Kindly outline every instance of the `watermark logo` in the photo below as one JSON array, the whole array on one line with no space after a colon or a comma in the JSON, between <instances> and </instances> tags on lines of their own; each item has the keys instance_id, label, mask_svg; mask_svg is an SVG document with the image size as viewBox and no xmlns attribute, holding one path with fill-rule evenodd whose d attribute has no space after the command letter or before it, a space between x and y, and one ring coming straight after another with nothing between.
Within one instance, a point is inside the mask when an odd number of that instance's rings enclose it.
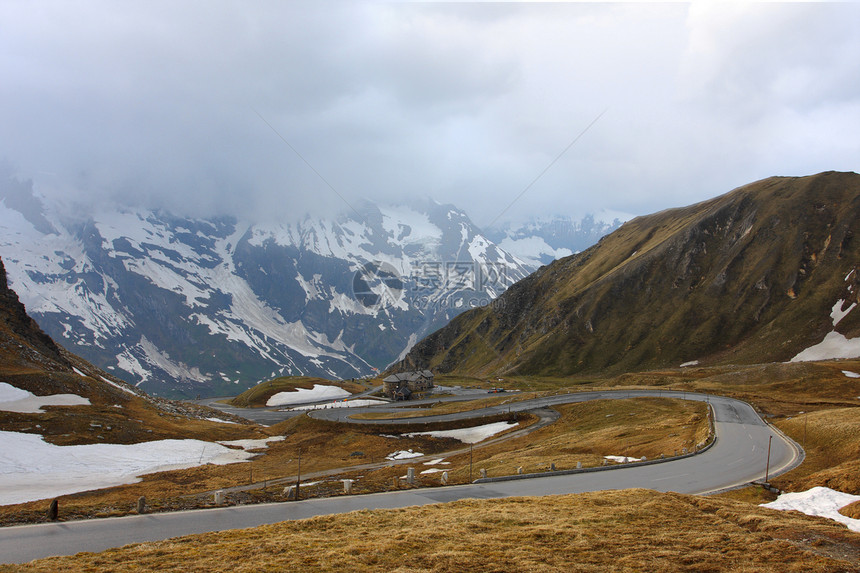
<instances>
[{"instance_id":1,"label":"watermark logo","mask_svg":"<svg viewBox=\"0 0 860 573\"><path fill-rule=\"evenodd\" d=\"M355 299L368 309L378 309L390 306L396 306L403 296L404 290L404 282L399 272L390 264L383 262L369 262L361 266L353 276L352 286Z\"/></svg>"},{"instance_id":2,"label":"watermark logo","mask_svg":"<svg viewBox=\"0 0 860 573\"><path fill-rule=\"evenodd\" d=\"M471 261L422 261L414 265L409 276L402 276L392 265L382 262L370 262L361 266L353 276L352 286L354 298L367 309L376 310L399 305L402 301L414 308L427 310L434 306L438 310L464 310L488 305L509 286L508 266L503 263L482 263Z\"/></svg>"},{"instance_id":3,"label":"watermark logo","mask_svg":"<svg viewBox=\"0 0 860 573\"><path fill-rule=\"evenodd\" d=\"M423 294L438 293L467 289L476 292L491 291L497 294L505 290L509 283L507 274L508 266L503 263L483 263L471 261L426 261L418 264L413 268L412 277L412 290Z\"/></svg>"}]
</instances>

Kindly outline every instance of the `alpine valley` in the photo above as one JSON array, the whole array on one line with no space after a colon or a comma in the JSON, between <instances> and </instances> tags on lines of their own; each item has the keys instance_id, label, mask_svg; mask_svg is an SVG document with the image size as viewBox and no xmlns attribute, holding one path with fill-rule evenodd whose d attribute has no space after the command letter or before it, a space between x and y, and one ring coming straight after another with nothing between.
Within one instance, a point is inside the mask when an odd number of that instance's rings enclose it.
<instances>
[{"instance_id":1,"label":"alpine valley","mask_svg":"<svg viewBox=\"0 0 860 573\"><path fill-rule=\"evenodd\" d=\"M11 285L47 334L94 364L152 393L172 397L234 395L257 382L281 375L304 375L347 379L369 375L402 357L416 342L468 308L484 306L555 253L614 227L589 219L586 226L569 222L572 230L559 238L560 221L535 222L522 229L482 233L462 210L428 200L395 207L364 202L342 217L263 224L229 218L187 218L150 210L106 209L81 216L62 204L49 204L34 194L31 182L8 179L0 184L0 245ZM529 248L521 258L492 241L487 236Z\"/></svg>"}]
</instances>

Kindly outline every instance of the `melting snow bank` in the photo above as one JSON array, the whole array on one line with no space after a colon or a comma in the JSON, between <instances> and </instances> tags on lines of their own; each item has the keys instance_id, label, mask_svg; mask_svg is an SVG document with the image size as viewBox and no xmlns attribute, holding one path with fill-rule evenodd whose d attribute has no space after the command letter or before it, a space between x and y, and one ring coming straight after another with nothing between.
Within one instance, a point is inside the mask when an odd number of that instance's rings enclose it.
<instances>
[{"instance_id":1,"label":"melting snow bank","mask_svg":"<svg viewBox=\"0 0 860 573\"><path fill-rule=\"evenodd\" d=\"M371 399L358 399L354 400L343 400L334 402L330 402L322 404L299 406L290 409L293 410L311 410L322 409L343 408L360 407L371 406L381 404L386 404L387 402L381 400Z\"/></svg>"},{"instance_id":2,"label":"melting snow bank","mask_svg":"<svg viewBox=\"0 0 860 573\"><path fill-rule=\"evenodd\" d=\"M792 358L790 362L812 361L842 358L860 358L860 338L848 339L840 333L833 330L825 336L821 342L802 351ZM841 320L853 310L858 304L852 303L846 310L842 310L845 300L838 300L832 308L831 317L834 329ZM846 278L846 282L851 276L852 272Z\"/></svg>"},{"instance_id":3,"label":"melting snow bank","mask_svg":"<svg viewBox=\"0 0 860 573\"><path fill-rule=\"evenodd\" d=\"M453 438L459 440L464 443L474 444L518 425L516 422L511 423L507 422L498 422L475 427L451 430L420 432L405 434L407 437L426 436L441 438Z\"/></svg>"},{"instance_id":4,"label":"melting snow bank","mask_svg":"<svg viewBox=\"0 0 860 573\"><path fill-rule=\"evenodd\" d=\"M333 386L315 384L311 389L298 388L294 391L290 391L280 392L273 395L267 401L266 406L280 406L321 401L326 400L343 398L352 395L347 390Z\"/></svg>"},{"instance_id":5,"label":"melting snow bank","mask_svg":"<svg viewBox=\"0 0 860 573\"><path fill-rule=\"evenodd\" d=\"M839 509L859 500L860 496L840 492L824 487L815 487L804 492L786 493L779 496L775 501L760 506L780 510L796 510L807 515L825 517L843 523L851 530L860 532L860 519L853 519L839 513Z\"/></svg>"},{"instance_id":6,"label":"melting snow bank","mask_svg":"<svg viewBox=\"0 0 860 573\"><path fill-rule=\"evenodd\" d=\"M604 456L604 458L610 461L613 461L617 463L626 463L637 462L642 461L642 458L637 458L626 456L617 456L611 455L609 456Z\"/></svg>"},{"instance_id":7,"label":"melting snow bank","mask_svg":"<svg viewBox=\"0 0 860 573\"><path fill-rule=\"evenodd\" d=\"M410 449L405 451L398 451L390 454L385 458L388 460L396 460L413 458L422 456L425 454L418 452L414 452Z\"/></svg>"},{"instance_id":8,"label":"melting snow bank","mask_svg":"<svg viewBox=\"0 0 860 573\"><path fill-rule=\"evenodd\" d=\"M15 504L79 492L139 482L139 476L160 471L189 468L209 463L221 465L245 461L255 456L243 450L237 450L215 443L196 440L162 440L129 445L113 444L100 444L69 446L58 446L45 442L40 435L0 431L0 505Z\"/></svg>"},{"instance_id":9,"label":"melting snow bank","mask_svg":"<svg viewBox=\"0 0 860 573\"><path fill-rule=\"evenodd\" d=\"M804 350L791 359L790 362L812 361L842 358L856 358L860 357L860 338L848 339L840 333L833 331L825 336L824 340L820 343Z\"/></svg>"},{"instance_id":10,"label":"melting snow bank","mask_svg":"<svg viewBox=\"0 0 860 573\"><path fill-rule=\"evenodd\" d=\"M73 394L60 394L44 396L37 396L25 390L20 389L4 382L0 382L0 411L23 413L44 413L41 406L67 406L90 405L89 399Z\"/></svg>"}]
</instances>

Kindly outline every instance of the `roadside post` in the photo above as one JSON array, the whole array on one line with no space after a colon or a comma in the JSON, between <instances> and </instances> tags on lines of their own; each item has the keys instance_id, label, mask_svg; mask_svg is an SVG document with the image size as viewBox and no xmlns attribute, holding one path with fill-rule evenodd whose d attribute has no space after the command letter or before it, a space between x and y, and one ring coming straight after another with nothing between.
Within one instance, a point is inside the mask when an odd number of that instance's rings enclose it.
<instances>
[{"instance_id":1,"label":"roadside post","mask_svg":"<svg viewBox=\"0 0 860 573\"><path fill-rule=\"evenodd\" d=\"M295 493L295 499L298 500L300 499L301 466L301 449L299 446L298 451L298 460L297 479Z\"/></svg>"},{"instance_id":2,"label":"roadside post","mask_svg":"<svg viewBox=\"0 0 860 573\"><path fill-rule=\"evenodd\" d=\"M768 483L769 471L769 464L771 449L771 444L773 436L771 435L769 438L768 450L767 459L766 470L765 483Z\"/></svg>"}]
</instances>

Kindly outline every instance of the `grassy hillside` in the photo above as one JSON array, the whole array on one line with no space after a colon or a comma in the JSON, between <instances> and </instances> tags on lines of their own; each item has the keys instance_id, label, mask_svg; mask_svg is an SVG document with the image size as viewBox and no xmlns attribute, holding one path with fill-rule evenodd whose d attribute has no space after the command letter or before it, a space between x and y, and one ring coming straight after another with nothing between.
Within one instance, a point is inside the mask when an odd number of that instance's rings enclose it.
<instances>
[{"instance_id":1,"label":"grassy hillside","mask_svg":"<svg viewBox=\"0 0 860 573\"><path fill-rule=\"evenodd\" d=\"M635 490L550 497L497 500L467 500L447 504L392 510L363 511L241 530L184 537L160 542L137 544L97 554L39 560L25 566L0 566L0 571L276 571L390 571L479 572L502 571L542 572L555 571L695 571L820 572L857 571L860 560L860 535L832 521L757 507L735 501Z\"/></svg>"},{"instance_id":2,"label":"grassy hillside","mask_svg":"<svg viewBox=\"0 0 860 573\"><path fill-rule=\"evenodd\" d=\"M490 306L465 313L417 344L396 369L431 368L440 372L458 372L476 375L534 375L611 374L674 366L697 359L702 364L757 363L788 360L802 350L821 341L832 328L831 309L838 300L846 301L844 308L858 301L858 273L852 273L860 259L860 174L831 172L809 177L765 179L706 202L634 219L583 253L556 261L516 284ZM837 330L849 337L860 335L860 313L849 313Z\"/></svg>"}]
</instances>

